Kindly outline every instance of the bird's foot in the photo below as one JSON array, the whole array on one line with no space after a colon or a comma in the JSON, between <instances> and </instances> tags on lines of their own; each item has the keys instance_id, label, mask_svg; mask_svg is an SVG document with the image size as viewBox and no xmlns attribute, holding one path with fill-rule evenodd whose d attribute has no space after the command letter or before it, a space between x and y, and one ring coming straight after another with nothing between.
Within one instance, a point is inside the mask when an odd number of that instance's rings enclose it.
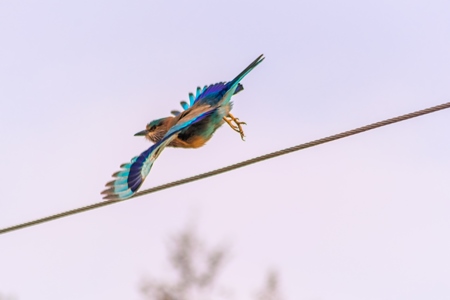
<instances>
[{"instance_id":1,"label":"bird's foot","mask_svg":"<svg viewBox=\"0 0 450 300\"><path fill-rule=\"evenodd\" d=\"M243 129L241 125L246 125L246 123L244 122L239 121L239 119L235 117L230 113L222 119L224 119L224 120L232 129L240 134L242 140L244 140L244 136L245 137Z\"/></svg>"}]
</instances>

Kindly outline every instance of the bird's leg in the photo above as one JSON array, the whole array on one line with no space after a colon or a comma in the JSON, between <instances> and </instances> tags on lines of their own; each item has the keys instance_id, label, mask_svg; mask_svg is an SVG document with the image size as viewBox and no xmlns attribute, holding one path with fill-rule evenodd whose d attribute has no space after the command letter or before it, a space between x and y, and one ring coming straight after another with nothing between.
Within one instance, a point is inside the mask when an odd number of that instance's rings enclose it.
<instances>
[{"instance_id":1,"label":"bird's leg","mask_svg":"<svg viewBox=\"0 0 450 300\"><path fill-rule=\"evenodd\" d=\"M245 137L243 129L241 125L246 125L246 123L244 122L239 121L239 119L235 117L230 113L227 116L223 117L224 121L234 130L240 134L242 140L244 140L244 136Z\"/></svg>"}]
</instances>

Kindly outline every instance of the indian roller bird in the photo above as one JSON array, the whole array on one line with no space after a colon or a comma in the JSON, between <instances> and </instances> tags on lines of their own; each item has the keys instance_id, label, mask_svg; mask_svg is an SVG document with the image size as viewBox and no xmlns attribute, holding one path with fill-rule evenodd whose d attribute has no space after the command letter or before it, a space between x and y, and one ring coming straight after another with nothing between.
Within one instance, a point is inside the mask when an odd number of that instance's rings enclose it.
<instances>
[{"instance_id":1,"label":"indian roller bird","mask_svg":"<svg viewBox=\"0 0 450 300\"><path fill-rule=\"evenodd\" d=\"M211 85L203 89L199 92L186 110L172 117L165 118L157 123L160 127L163 126L163 130L158 131L159 136L155 139L155 143L145 151L138 156L134 157L130 162L121 165L121 170L113 174L114 179L106 184L106 189L102 192L104 199L113 200L121 200L126 199L134 195L138 190L149 173L154 163L164 148L172 143L177 143L174 147L197 148L205 144L212 136L217 129L225 122L223 118L229 116L231 108L230 100L240 85L240 81L259 64L264 60L263 54L261 55L231 81L225 83L223 82Z\"/></svg>"}]
</instances>

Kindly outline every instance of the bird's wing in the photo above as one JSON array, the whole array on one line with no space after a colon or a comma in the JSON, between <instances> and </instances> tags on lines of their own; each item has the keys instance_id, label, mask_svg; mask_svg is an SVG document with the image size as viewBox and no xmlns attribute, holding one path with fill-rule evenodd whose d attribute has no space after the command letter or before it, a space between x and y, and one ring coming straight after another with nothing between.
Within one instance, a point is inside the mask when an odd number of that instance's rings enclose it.
<instances>
[{"instance_id":1,"label":"bird's wing","mask_svg":"<svg viewBox=\"0 0 450 300\"><path fill-rule=\"evenodd\" d=\"M185 101L181 101L180 104L185 111L192 107L195 103L196 104L201 106L206 105L214 106L220 103L220 105L225 105L229 103L232 96L238 93L244 89L240 81L250 72L258 65L264 60L264 56L260 55L248 66L232 80L229 82L221 82L207 86L202 87L204 88L197 87L195 96L193 93L189 93L189 104ZM173 115L177 116L178 111L172 111Z\"/></svg>"},{"instance_id":2,"label":"bird's wing","mask_svg":"<svg viewBox=\"0 0 450 300\"><path fill-rule=\"evenodd\" d=\"M206 87L206 85L201 92L202 93L197 93L194 102L195 103L207 104L212 105L216 104L217 100L215 99L220 99L223 94L225 93L228 88L228 84L225 82L218 82L220 83L213 84ZM233 94L237 94L238 93L244 89L242 85L239 82ZM190 98L192 94L193 93L190 94Z\"/></svg>"},{"instance_id":3,"label":"bird's wing","mask_svg":"<svg viewBox=\"0 0 450 300\"><path fill-rule=\"evenodd\" d=\"M204 86L202 90L199 86L197 89L196 95L192 94L194 93L189 93L189 104L185 101L181 101L180 104L183 109L186 110L197 102L197 101L208 98L216 98L216 95L226 87L226 83L225 82L221 82L219 83L213 84L208 86ZM239 83L234 93L235 95L244 89L244 87Z\"/></svg>"},{"instance_id":4,"label":"bird's wing","mask_svg":"<svg viewBox=\"0 0 450 300\"><path fill-rule=\"evenodd\" d=\"M176 138L179 132L193 124L202 120L214 112L217 108L205 108L201 111L187 114L185 118L182 118L173 126L169 130L162 139L143 152L138 156L134 157L131 161L120 166L122 169L111 176L116 178L106 184L107 189L102 192L104 199L115 200L122 200L130 197L134 195L142 184L152 167L154 162L162 151L172 140Z\"/></svg>"}]
</instances>

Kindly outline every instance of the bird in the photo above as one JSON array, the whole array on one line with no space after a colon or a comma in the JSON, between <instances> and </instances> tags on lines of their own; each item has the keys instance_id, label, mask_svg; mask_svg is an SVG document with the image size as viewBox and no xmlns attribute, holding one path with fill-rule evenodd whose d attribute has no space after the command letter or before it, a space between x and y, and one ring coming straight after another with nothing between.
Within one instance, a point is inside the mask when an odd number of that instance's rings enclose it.
<instances>
[{"instance_id":1,"label":"bird","mask_svg":"<svg viewBox=\"0 0 450 300\"><path fill-rule=\"evenodd\" d=\"M191 106L176 116L167 118L159 123L164 125L163 136L145 151L138 156L131 159L131 161L120 166L121 170L113 174L114 179L106 184L106 189L101 192L105 200L123 200L131 197L136 194L142 184L149 173L155 161L159 156L164 148L173 142L178 138L183 145L177 145L177 147L194 148L202 147L212 136L217 129L225 122L223 118L229 115L231 108L230 102L238 87L241 80L258 65L264 60L264 56L260 55L246 68L232 80L225 83L223 82L211 85L199 93Z\"/></svg>"}]
</instances>

